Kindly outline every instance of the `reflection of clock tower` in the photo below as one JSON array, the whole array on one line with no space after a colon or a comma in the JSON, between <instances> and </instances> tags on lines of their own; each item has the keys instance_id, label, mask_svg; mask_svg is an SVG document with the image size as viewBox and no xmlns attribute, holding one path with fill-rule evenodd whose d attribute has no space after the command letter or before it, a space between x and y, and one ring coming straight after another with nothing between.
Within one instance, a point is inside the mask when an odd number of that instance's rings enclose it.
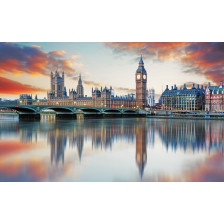
<instances>
[{"instance_id":1,"label":"reflection of clock tower","mask_svg":"<svg viewBox=\"0 0 224 224\"><path fill-rule=\"evenodd\" d=\"M144 67L144 63L142 57L142 55L139 62L139 66L136 72L136 107L141 108L145 108L147 105L146 95L147 85L147 73Z\"/></svg>"},{"instance_id":2,"label":"reflection of clock tower","mask_svg":"<svg viewBox=\"0 0 224 224\"><path fill-rule=\"evenodd\" d=\"M137 120L136 133L136 162L138 166L139 170L139 173L142 180L144 170L147 160L147 146L146 139L147 133L145 119L141 119L143 120Z\"/></svg>"}]
</instances>

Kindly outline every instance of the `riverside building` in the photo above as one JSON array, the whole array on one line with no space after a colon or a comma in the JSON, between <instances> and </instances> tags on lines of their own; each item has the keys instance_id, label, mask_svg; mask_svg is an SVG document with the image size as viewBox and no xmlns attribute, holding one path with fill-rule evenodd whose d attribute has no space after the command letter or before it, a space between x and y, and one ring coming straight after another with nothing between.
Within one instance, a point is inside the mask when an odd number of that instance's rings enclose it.
<instances>
[{"instance_id":1,"label":"riverside building","mask_svg":"<svg viewBox=\"0 0 224 224\"><path fill-rule=\"evenodd\" d=\"M208 111L224 111L224 88L223 81L220 81L219 85L213 86L210 85L210 83L208 83L208 86L205 91L205 110Z\"/></svg>"},{"instance_id":2,"label":"riverside building","mask_svg":"<svg viewBox=\"0 0 224 224\"><path fill-rule=\"evenodd\" d=\"M32 95L28 94L21 94L19 98L19 103L25 105L32 105L33 99L32 100Z\"/></svg>"},{"instance_id":3,"label":"riverside building","mask_svg":"<svg viewBox=\"0 0 224 224\"><path fill-rule=\"evenodd\" d=\"M81 74L79 77L77 88L69 90L67 95L66 87L64 85L64 71L61 76L57 70L54 75L51 71L51 88L47 95L47 100L39 100L33 104L44 105L61 105L76 106L99 107L122 108L139 108L144 109L147 105L147 96L146 92L147 88L147 73L145 69L143 60L141 55L138 68L135 74L136 88L136 95L133 93L121 96L114 95L114 91L112 87L108 88L106 86L99 89L97 88L92 88L92 96L84 95L84 87L82 81Z\"/></svg>"},{"instance_id":4,"label":"riverside building","mask_svg":"<svg viewBox=\"0 0 224 224\"><path fill-rule=\"evenodd\" d=\"M203 87L204 86L199 87L199 84L196 89L195 84L193 84L192 88L188 89L184 83L184 88L182 88L178 89L176 85L172 86L170 90L167 84L165 91L162 93L161 98L161 108L165 110L204 110L205 98L205 91Z\"/></svg>"}]
</instances>

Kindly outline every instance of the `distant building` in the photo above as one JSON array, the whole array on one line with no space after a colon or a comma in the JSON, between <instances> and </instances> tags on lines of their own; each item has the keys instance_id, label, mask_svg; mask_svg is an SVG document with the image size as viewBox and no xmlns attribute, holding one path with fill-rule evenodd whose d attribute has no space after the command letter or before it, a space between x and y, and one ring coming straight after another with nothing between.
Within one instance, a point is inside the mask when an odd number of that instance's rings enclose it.
<instances>
[{"instance_id":1,"label":"distant building","mask_svg":"<svg viewBox=\"0 0 224 224\"><path fill-rule=\"evenodd\" d=\"M155 91L152 87L152 89L149 89L148 94L148 100L149 102L148 103L150 107L154 107L155 105Z\"/></svg>"},{"instance_id":2,"label":"distant building","mask_svg":"<svg viewBox=\"0 0 224 224\"><path fill-rule=\"evenodd\" d=\"M205 98L205 91L202 85L200 89L199 85L198 84L197 89L194 84L193 84L192 88L188 89L186 88L186 84L184 84L184 88L178 89L175 85L171 87L170 91L167 85L166 88L164 92L162 93L161 98L161 109L172 110L172 109L179 110L204 110Z\"/></svg>"},{"instance_id":3,"label":"distant building","mask_svg":"<svg viewBox=\"0 0 224 224\"><path fill-rule=\"evenodd\" d=\"M21 94L19 98L19 104L26 105L32 105L33 102L32 95L26 94Z\"/></svg>"},{"instance_id":4,"label":"distant building","mask_svg":"<svg viewBox=\"0 0 224 224\"><path fill-rule=\"evenodd\" d=\"M209 82L208 85L208 86L205 91L205 110L208 111L224 111L224 88L223 81L220 81L220 84L216 86L211 86Z\"/></svg>"}]
</instances>

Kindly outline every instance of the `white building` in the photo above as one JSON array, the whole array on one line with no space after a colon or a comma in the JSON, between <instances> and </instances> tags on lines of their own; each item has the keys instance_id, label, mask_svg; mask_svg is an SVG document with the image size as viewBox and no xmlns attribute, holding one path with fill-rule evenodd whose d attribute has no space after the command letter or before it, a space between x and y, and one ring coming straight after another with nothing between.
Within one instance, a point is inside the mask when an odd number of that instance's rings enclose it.
<instances>
[{"instance_id":1,"label":"white building","mask_svg":"<svg viewBox=\"0 0 224 224\"><path fill-rule=\"evenodd\" d=\"M150 107L156 106L155 105L155 91L152 87L152 89L149 89L148 94L148 98L149 102L148 103Z\"/></svg>"}]
</instances>

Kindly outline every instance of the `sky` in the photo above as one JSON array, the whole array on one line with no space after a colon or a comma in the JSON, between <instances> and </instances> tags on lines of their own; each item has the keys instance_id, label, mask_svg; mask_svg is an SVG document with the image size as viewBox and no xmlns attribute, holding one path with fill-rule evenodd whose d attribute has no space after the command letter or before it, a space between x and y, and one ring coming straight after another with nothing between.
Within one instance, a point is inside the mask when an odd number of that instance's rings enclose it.
<instances>
[{"instance_id":1,"label":"sky","mask_svg":"<svg viewBox=\"0 0 224 224\"><path fill-rule=\"evenodd\" d=\"M192 83L203 85L208 85L208 81L215 85L224 79L224 43L220 42L213 43L211 42L116 42L112 43L92 42L28 42L4 43L0 42L0 98L15 99L19 98L19 95L24 93L36 95L40 98L47 97L47 93L50 89L50 72L57 70L65 73L65 84L67 91L72 88L76 90L78 79L77 81L78 74L82 75L84 90L84 94L90 96L92 88L104 86L113 87L116 95L124 95L130 93L135 93L135 74L141 54L142 55L146 71L148 76L147 87L155 89L156 97L157 101L167 84L170 87L175 84L180 88L186 83L188 88L192 87Z\"/></svg>"}]
</instances>

